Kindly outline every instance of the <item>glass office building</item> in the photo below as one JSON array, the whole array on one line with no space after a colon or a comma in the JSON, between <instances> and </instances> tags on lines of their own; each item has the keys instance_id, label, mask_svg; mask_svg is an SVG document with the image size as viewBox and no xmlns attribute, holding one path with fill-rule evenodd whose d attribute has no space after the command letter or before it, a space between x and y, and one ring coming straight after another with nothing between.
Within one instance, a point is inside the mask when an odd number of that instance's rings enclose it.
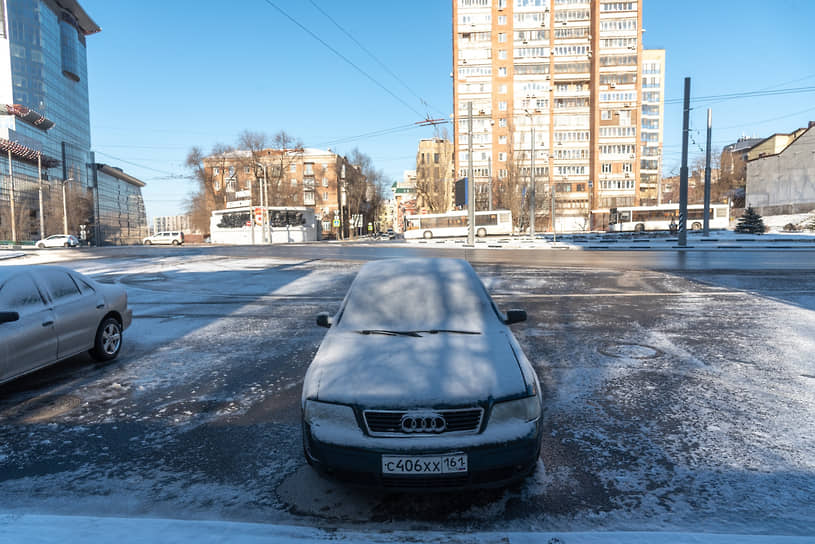
<instances>
[{"instance_id":1,"label":"glass office building","mask_svg":"<svg viewBox=\"0 0 815 544\"><path fill-rule=\"evenodd\" d=\"M101 30L75 0L0 0L0 153L0 240L10 238L12 187L14 192L16 238L21 241L39 236L40 224L37 188L40 179L44 180L46 195L58 196L64 183L68 183L71 193L92 200L93 206L82 207L83 217L76 217L80 210L75 210L68 223L70 233L84 236L91 243L120 243L133 238L130 226L122 233L114 233L100 214L115 202L125 204L124 216L133 217L133 207L143 206L140 193L141 182L123 173L128 179L106 174L92 159L88 90L86 38ZM107 194L133 194L138 193L138 206L134 204L134 197L108 199ZM111 185L123 184L114 190ZM142 226L146 232L146 217Z\"/></svg>"}]
</instances>

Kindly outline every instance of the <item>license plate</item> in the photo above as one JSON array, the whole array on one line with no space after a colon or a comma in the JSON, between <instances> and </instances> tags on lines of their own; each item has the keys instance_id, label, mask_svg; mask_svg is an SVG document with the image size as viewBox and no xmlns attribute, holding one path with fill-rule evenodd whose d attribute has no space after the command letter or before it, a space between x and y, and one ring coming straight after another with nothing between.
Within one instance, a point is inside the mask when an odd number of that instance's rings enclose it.
<instances>
[{"instance_id":1,"label":"license plate","mask_svg":"<svg viewBox=\"0 0 815 544\"><path fill-rule=\"evenodd\" d=\"M463 473L468 473L468 459L465 453L454 454L407 456L382 455L382 474L417 475Z\"/></svg>"}]
</instances>

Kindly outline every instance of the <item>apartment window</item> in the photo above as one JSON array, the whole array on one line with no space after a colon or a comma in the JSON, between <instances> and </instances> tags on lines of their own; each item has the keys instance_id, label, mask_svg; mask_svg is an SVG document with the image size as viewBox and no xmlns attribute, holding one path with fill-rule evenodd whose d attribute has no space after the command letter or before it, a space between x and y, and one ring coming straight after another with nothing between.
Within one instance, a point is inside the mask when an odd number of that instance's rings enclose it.
<instances>
[{"instance_id":1,"label":"apartment window","mask_svg":"<svg viewBox=\"0 0 815 544\"><path fill-rule=\"evenodd\" d=\"M296 164L291 164L290 167L290 172L295 172L297 171L297 167Z\"/></svg>"},{"instance_id":2,"label":"apartment window","mask_svg":"<svg viewBox=\"0 0 815 544\"><path fill-rule=\"evenodd\" d=\"M440 154L438 153L434 153L434 164L439 164L440 156Z\"/></svg>"},{"instance_id":3,"label":"apartment window","mask_svg":"<svg viewBox=\"0 0 815 544\"><path fill-rule=\"evenodd\" d=\"M508 173L507 169L500 169L498 173L498 177L501 179L503 179L507 178Z\"/></svg>"},{"instance_id":4,"label":"apartment window","mask_svg":"<svg viewBox=\"0 0 815 544\"><path fill-rule=\"evenodd\" d=\"M499 15L498 18L498 24L501 25L505 25L507 21L507 20L506 16L502 15Z\"/></svg>"},{"instance_id":5,"label":"apartment window","mask_svg":"<svg viewBox=\"0 0 815 544\"><path fill-rule=\"evenodd\" d=\"M215 179L213 184L216 191L219 191L221 187L221 184L219 179Z\"/></svg>"},{"instance_id":6,"label":"apartment window","mask_svg":"<svg viewBox=\"0 0 815 544\"><path fill-rule=\"evenodd\" d=\"M304 166L304 174L307 175L313 175L313 164L311 163L305 163Z\"/></svg>"},{"instance_id":7,"label":"apartment window","mask_svg":"<svg viewBox=\"0 0 815 544\"><path fill-rule=\"evenodd\" d=\"M507 136L499 136L498 142L500 143L498 144L505 145L507 142Z\"/></svg>"},{"instance_id":8,"label":"apartment window","mask_svg":"<svg viewBox=\"0 0 815 544\"><path fill-rule=\"evenodd\" d=\"M506 94L507 92L507 85L505 84L503 84L499 86L499 94Z\"/></svg>"},{"instance_id":9,"label":"apartment window","mask_svg":"<svg viewBox=\"0 0 815 544\"><path fill-rule=\"evenodd\" d=\"M323 176L322 181L322 186L324 187L328 187L328 181L327 177Z\"/></svg>"},{"instance_id":10,"label":"apartment window","mask_svg":"<svg viewBox=\"0 0 815 544\"><path fill-rule=\"evenodd\" d=\"M506 60L507 58L507 51L505 50L499 50L499 52L498 56L499 60Z\"/></svg>"},{"instance_id":11,"label":"apartment window","mask_svg":"<svg viewBox=\"0 0 815 544\"><path fill-rule=\"evenodd\" d=\"M503 33L498 33L498 42L501 43L505 43L506 41L506 33L505 33L501 32Z\"/></svg>"},{"instance_id":12,"label":"apartment window","mask_svg":"<svg viewBox=\"0 0 815 544\"><path fill-rule=\"evenodd\" d=\"M244 173L246 174L250 174L251 172L251 167L247 166L245 167L244 168Z\"/></svg>"},{"instance_id":13,"label":"apartment window","mask_svg":"<svg viewBox=\"0 0 815 544\"><path fill-rule=\"evenodd\" d=\"M612 118L612 110L601 110L601 120L611 120Z\"/></svg>"},{"instance_id":14,"label":"apartment window","mask_svg":"<svg viewBox=\"0 0 815 544\"><path fill-rule=\"evenodd\" d=\"M507 109L507 102L505 101L500 101L498 105L499 112L500 111L506 111Z\"/></svg>"},{"instance_id":15,"label":"apartment window","mask_svg":"<svg viewBox=\"0 0 815 544\"><path fill-rule=\"evenodd\" d=\"M213 167L212 170L213 175L217 175L216 176L220 174L220 170L219 167Z\"/></svg>"},{"instance_id":16,"label":"apartment window","mask_svg":"<svg viewBox=\"0 0 815 544\"><path fill-rule=\"evenodd\" d=\"M298 183L296 178L291 178L290 183L291 181L291 186L293 187L297 186L297 182Z\"/></svg>"},{"instance_id":17,"label":"apartment window","mask_svg":"<svg viewBox=\"0 0 815 544\"><path fill-rule=\"evenodd\" d=\"M507 153L505 152L499 152L498 155L498 160L501 162L505 162L507 158Z\"/></svg>"},{"instance_id":18,"label":"apartment window","mask_svg":"<svg viewBox=\"0 0 815 544\"><path fill-rule=\"evenodd\" d=\"M499 127L506 127L506 118L500 118L499 121Z\"/></svg>"},{"instance_id":19,"label":"apartment window","mask_svg":"<svg viewBox=\"0 0 815 544\"><path fill-rule=\"evenodd\" d=\"M631 173L632 171L632 164L630 163L623 163L622 168L623 172L627 173Z\"/></svg>"},{"instance_id":20,"label":"apartment window","mask_svg":"<svg viewBox=\"0 0 815 544\"><path fill-rule=\"evenodd\" d=\"M323 200L326 201L328 200L328 192L323 192Z\"/></svg>"},{"instance_id":21,"label":"apartment window","mask_svg":"<svg viewBox=\"0 0 815 544\"><path fill-rule=\"evenodd\" d=\"M505 67L499 67L498 69L498 73L499 77L506 77L507 75L507 68Z\"/></svg>"}]
</instances>

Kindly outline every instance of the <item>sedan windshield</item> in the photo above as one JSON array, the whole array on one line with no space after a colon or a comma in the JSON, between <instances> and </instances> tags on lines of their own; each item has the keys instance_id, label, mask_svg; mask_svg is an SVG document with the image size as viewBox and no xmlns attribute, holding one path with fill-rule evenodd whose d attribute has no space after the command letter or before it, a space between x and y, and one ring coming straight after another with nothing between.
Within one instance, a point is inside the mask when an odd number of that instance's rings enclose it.
<instances>
[{"instance_id":1,"label":"sedan windshield","mask_svg":"<svg viewBox=\"0 0 815 544\"><path fill-rule=\"evenodd\" d=\"M356 331L388 331L392 334L446 332L479 333L498 323L498 318L480 281L466 262L444 259L428 260L399 259L380 264L375 268L363 267L349 294L340 322L339 327Z\"/></svg>"}]
</instances>

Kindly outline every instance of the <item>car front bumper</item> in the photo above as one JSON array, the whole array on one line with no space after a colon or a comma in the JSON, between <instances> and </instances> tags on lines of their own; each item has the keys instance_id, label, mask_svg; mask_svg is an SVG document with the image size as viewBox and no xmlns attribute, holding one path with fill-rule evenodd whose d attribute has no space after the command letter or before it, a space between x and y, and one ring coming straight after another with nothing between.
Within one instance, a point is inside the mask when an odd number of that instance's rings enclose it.
<instances>
[{"instance_id":1,"label":"car front bumper","mask_svg":"<svg viewBox=\"0 0 815 544\"><path fill-rule=\"evenodd\" d=\"M510 440L486 441L479 435L462 436L454 442L447 442L437 447L411 448L411 438L397 438L405 447L394 447L394 439L384 440L382 446L376 445L377 439L368 437L369 445L345 445L321 441L314 434L308 424L303 424L304 448L307 459L318 471L343 481L359 485L386 488L396 491L420 490L439 491L460 488L501 487L522 480L534 470L540 452L541 426L540 419L527 425L528 432ZM467 453L468 458L468 470L466 474L395 475L382 473L382 455L440 455L455 452Z\"/></svg>"}]
</instances>

